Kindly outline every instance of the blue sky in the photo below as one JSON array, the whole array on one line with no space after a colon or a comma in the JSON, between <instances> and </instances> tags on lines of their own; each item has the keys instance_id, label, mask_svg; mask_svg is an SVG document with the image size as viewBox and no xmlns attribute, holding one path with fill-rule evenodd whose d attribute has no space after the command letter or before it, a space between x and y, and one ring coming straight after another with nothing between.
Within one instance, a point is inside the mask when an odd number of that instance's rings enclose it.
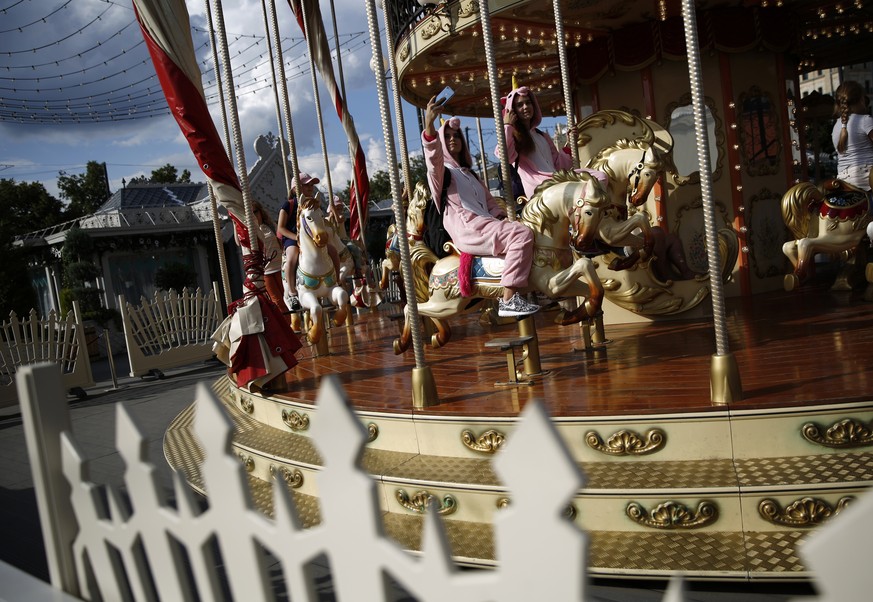
<instances>
[{"instance_id":1,"label":"blue sky","mask_svg":"<svg viewBox=\"0 0 873 602\"><path fill-rule=\"evenodd\" d=\"M56 197L58 172L83 173L87 160L106 162L112 191L134 176L145 175L167 163L190 170L194 181L204 180L188 146L167 109L128 0L4 0L0 6L0 148L0 177L23 181L40 181ZM252 141L259 135L278 131L260 0L237 0L223 3L230 52L234 59L234 75L248 167L256 161ZM335 0L347 96L371 173L386 167L386 154L374 77L370 68L371 50L364 3L360 0ZM282 38L300 169L323 178L325 172L308 63L301 35L285 0L276 0ZM322 114L334 188L343 188L351 173L346 138L325 89L321 87ZM216 125L221 129L206 28L204 0L187 0L195 46L204 76L204 87ZM403 102L409 152L420 150L415 107ZM495 142L493 122L482 120L486 148L490 152ZM328 0L321 3L332 50L334 46ZM465 123L475 133L475 120L467 119ZM473 151L478 149L478 140L471 136Z\"/></svg>"}]
</instances>

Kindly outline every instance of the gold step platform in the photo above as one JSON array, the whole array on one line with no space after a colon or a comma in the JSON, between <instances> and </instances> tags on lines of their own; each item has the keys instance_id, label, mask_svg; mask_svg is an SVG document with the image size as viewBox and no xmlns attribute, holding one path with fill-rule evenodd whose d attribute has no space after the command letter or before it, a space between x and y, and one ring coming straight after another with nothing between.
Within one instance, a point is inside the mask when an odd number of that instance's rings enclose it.
<instances>
[{"instance_id":1,"label":"gold step platform","mask_svg":"<svg viewBox=\"0 0 873 602\"><path fill-rule=\"evenodd\" d=\"M337 374L370 436L361 465L378 483L387 533L408 549L418 550L425 499L435 497L457 562L469 565L495 564L491 521L512 500L491 469L490 459L510 440L520 409L532 398L543 400L566 444L589 479L566 510L566 516L590 534L590 572L598 576L653 577L683 571L689 578L727 580L769 579L804 580L809 577L796 551L803 538L873 484L873 403L868 350L873 348L873 305L814 289L800 297L778 293L760 296L754 305L728 306L732 346L743 378L744 400L729 406L713 406L708 398L712 327L706 320L610 326L606 334L614 341L605 352L579 353L582 337L579 327L556 327L549 312L536 316L543 367L552 371L529 388L493 387L507 371L504 353L485 346L489 340L513 335L514 326L482 326L475 315L453 320L454 339L444 348L426 350L443 403L426 410L412 410L409 397L412 357L395 357L390 347L398 327L387 311L361 316L354 327L331 329L330 356L306 357L286 378L282 393L254 394L238 390L226 376L213 385L236 425L232 446L248 469L254 501L266 514L272 511L272 474L280 473L293 495L305 526L319 522L317 477L322 462L308 435L319 414L315 399L321 375ZM166 432L164 447L169 463L202 492L198 466L202 456L191 429L193 405L177 417Z\"/></svg>"}]
</instances>

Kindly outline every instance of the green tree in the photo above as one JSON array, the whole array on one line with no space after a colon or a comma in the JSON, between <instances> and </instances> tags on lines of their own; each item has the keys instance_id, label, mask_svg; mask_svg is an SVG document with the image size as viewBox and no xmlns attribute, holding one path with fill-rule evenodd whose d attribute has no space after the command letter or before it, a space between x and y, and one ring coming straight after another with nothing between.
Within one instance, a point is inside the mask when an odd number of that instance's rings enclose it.
<instances>
[{"instance_id":1,"label":"green tree","mask_svg":"<svg viewBox=\"0 0 873 602\"><path fill-rule=\"evenodd\" d=\"M16 182L11 179L0 179L0 230L0 256L4 257L0 265L0 319L5 319L10 311L14 311L20 316L25 315L37 305L36 294L31 285L31 281L27 266L32 253L28 250L12 246L15 236L31 232L57 224L63 219L63 204L49 194L41 183L31 182Z\"/></svg>"},{"instance_id":2,"label":"green tree","mask_svg":"<svg viewBox=\"0 0 873 602\"><path fill-rule=\"evenodd\" d=\"M152 171L150 179L151 183L190 183L190 171L186 169L182 172L181 176L179 176L177 168L168 163L163 166Z\"/></svg>"},{"instance_id":3,"label":"green tree","mask_svg":"<svg viewBox=\"0 0 873 602\"><path fill-rule=\"evenodd\" d=\"M108 198L108 184L103 164L93 161L87 161L85 174L68 175L65 171L60 171L57 183L62 199L69 201L64 219L69 220L91 214L99 208Z\"/></svg>"},{"instance_id":4,"label":"green tree","mask_svg":"<svg viewBox=\"0 0 873 602\"><path fill-rule=\"evenodd\" d=\"M92 239L86 232L75 226L67 231L61 251L61 259L63 266L63 282L64 288L61 292L61 307L63 315L72 309L72 300L78 300L84 319L96 319L102 322L105 318L100 296L101 290L97 288L95 280L98 275L98 267L93 263L94 248Z\"/></svg>"},{"instance_id":5,"label":"green tree","mask_svg":"<svg viewBox=\"0 0 873 602\"><path fill-rule=\"evenodd\" d=\"M168 163L152 171L150 177L142 176L134 177L127 183L131 185L144 184L191 183L191 172L185 168L179 176L177 168Z\"/></svg>"},{"instance_id":6,"label":"green tree","mask_svg":"<svg viewBox=\"0 0 873 602\"><path fill-rule=\"evenodd\" d=\"M0 200L3 210L0 214L0 243L11 242L15 236L38 230L57 224L63 220L63 206L61 202L49 194L41 183L35 182L16 182L11 179L0 179Z\"/></svg>"}]
</instances>

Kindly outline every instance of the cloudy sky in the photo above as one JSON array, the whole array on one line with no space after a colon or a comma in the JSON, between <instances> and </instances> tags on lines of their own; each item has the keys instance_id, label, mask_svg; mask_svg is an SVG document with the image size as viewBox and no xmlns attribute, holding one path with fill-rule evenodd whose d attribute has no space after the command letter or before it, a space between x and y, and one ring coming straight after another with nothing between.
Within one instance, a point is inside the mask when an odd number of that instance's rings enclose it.
<instances>
[{"instance_id":1,"label":"cloudy sky","mask_svg":"<svg viewBox=\"0 0 873 602\"><path fill-rule=\"evenodd\" d=\"M43 182L50 193L57 195L57 172L82 173L88 160L106 162L112 191L128 180L168 163L192 171L192 180L204 180L175 121L170 117L129 0L1 0L0 5L0 141L0 178ZM260 0L232 0L223 3L248 166L256 160L252 142L258 135L278 131ZM385 167L385 150L374 78L370 66L371 50L364 3L360 0L335 0L346 88L351 111L372 172ZM309 65L302 37L285 0L276 0L292 108L295 139L302 170L323 177L324 171ZM204 90L220 133L220 111L208 40L204 0L187 0L194 42L203 75ZM322 86L323 118L334 186L343 189L351 173L345 135ZM403 103L410 151L419 150L417 122L413 106ZM328 0L321 2L331 46L335 49ZM493 146L493 132L485 142Z\"/></svg>"}]
</instances>

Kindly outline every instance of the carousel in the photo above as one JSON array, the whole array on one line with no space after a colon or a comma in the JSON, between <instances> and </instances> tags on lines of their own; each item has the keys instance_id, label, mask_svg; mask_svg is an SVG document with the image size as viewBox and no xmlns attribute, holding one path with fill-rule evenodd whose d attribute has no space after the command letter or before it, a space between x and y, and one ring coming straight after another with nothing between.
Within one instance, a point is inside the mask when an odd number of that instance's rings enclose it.
<instances>
[{"instance_id":1,"label":"carousel","mask_svg":"<svg viewBox=\"0 0 873 602\"><path fill-rule=\"evenodd\" d=\"M388 64L395 84L394 113L402 113L401 98L419 108L447 84L456 91L445 111L461 117L501 121L499 99L516 80L536 91L544 113L567 120L565 134L576 165L607 172L608 188L586 186L586 175L562 171L509 215L535 230L536 248L530 288L544 309L523 319L497 317L499 261L473 257L474 275L460 274L464 261L456 251L441 259L421 241L428 187L414 186L404 204L398 171L391 171L397 239L381 283L402 282L402 298L369 296L371 306L351 319L349 298L324 254L330 221L316 202L300 205L302 330L296 336L262 289L259 252L243 168L237 177L227 157L193 140L217 135L206 122L182 124L192 113L177 116L216 193L236 222L249 262L246 294L234 304L216 343L229 371L212 386L235 423L232 448L246 467L252 497L264 513L272 514L273 486L288 487L303 525L319 525L319 494L315 477L323 463L308 433L319 417L318 391L322 377L336 375L370 437L360 462L378 484L385 532L411 552L419 551L425 511L441 514L456 562L473 566L496 565L493 521L513 501L491 468L491 460L511 443L520 412L531 400L541 400L587 479L563 514L590 535L590 574L619 577L659 577L680 571L691 578L727 580L806 580L810 575L796 552L803 539L873 485L873 402L869 355L873 342L871 295L864 291L869 211L843 220L826 211L828 187L795 181L805 170L803 112L797 110L800 72L869 59L873 14L863 3L635 0L574 2L452 0L435 4L366 2L375 65ZM187 65L159 25L187 18L144 0L134 0L157 69L180 72L161 79L197 101L197 65ZM163 443L168 462L205 495L192 405L170 424ZM409 174L402 118L394 126L383 72L375 70L389 163L397 156ZM693 276L685 279L675 265L659 268L648 240L656 227L681 239ZM318 64L318 3L292 3ZM501 126L496 128L501 170L507 182L509 170ZM213 3L218 56L224 33L219 1ZM292 124L284 101L292 164L297 173ZM229 131L234 130L234 94L228 94ZM223 84L232 91L234 76L224 61ZM594 241L606 241L600 253L583 253ZM278 74L277 100L288 97ZM374 290L381 275L367 275Z\"/></svg>"}]
</instances>

